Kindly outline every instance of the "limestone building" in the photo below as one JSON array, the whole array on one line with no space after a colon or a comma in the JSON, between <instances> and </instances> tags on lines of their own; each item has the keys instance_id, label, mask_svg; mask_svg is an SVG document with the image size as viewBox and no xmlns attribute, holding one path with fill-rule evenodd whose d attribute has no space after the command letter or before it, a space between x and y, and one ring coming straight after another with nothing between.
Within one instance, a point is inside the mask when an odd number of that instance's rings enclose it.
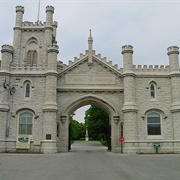
<instances>
[{"instance_id":1,"label":"limestone building","mask_svg":"<svg viewBox=\"0 0 180 180\"><path fill-rule=\"evenodd\" d=\"M176 46L168 47L167 52L169 59L169 66L137 66L133 65L133 47L129 45L122 46L122 52L123 68L120 69L115 65L103 58L93 50L93 40L91 32L88 39L88 49L72 62L67 65L62 62L57 60L57 55L59 50L56 39L57 22L53 21L54 8L51 6L46 6L46 23L23 21L24 7L17 6L14 33L13 45L3 45L1 50L2 56L1 60L0 79L0 152L14 152L19 150L18 141L23 144L21 148L30 148L30 151L46 153L66 152L70 149L69 138L69 116L77 109L85 105L94 105L102 109L108 113L109 117L109 148L114 152L121 152L120 136L124 136L123 153L155 153L154 142L160 142L159 153L180 153L180 76L178 55L180 49Z\"/></svg>"}]
</instances>

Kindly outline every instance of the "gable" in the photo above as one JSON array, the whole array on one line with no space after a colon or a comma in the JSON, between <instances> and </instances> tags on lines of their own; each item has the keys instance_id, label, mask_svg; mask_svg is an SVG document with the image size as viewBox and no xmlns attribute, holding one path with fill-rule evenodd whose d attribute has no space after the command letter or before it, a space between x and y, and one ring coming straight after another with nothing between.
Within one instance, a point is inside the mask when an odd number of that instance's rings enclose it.
<instances>
[{"instance_id":1,"label":"gable","mask_svg":"<svg viewBox=\"0 0 180 180\"><path fill-rule=\"evenodd\" d=\"M80 85L87 86L93 85L94 86L103 86L101 85L108 86L118 86L123 83L122 82L121 73L113 67L102 61L96 57L93 57L93 60L91 64L88 63L88 57L87 57L74 64L73 64L65 70L60 73L59 75L58 86L67 85L71 85L76 86Z\"/></svg>"}]
</instances>

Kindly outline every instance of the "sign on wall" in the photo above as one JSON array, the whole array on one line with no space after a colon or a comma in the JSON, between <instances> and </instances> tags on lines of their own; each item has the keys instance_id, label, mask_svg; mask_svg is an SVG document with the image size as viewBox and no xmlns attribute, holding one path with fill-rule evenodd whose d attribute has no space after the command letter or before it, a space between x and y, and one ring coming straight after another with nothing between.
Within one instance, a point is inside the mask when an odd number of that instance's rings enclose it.
<instances>
[{"instance_id":1,"label":"sign on wall","mask_svg":"<svg viewBox=\"0 0 180 180\"><path fill-rule=\"evenodd\" d=\"M16 147L18 149L30 149L30 139L29 135L19 135L17 136Z\"/></svg>"}]
</instances>

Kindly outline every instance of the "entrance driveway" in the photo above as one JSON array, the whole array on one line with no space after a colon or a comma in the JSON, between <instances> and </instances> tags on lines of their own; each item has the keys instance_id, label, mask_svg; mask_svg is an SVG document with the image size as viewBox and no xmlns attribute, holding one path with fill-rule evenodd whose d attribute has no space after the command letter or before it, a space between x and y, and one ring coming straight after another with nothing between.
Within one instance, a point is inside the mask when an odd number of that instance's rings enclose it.
<instances>
[{"instance_id":1,"label":"entrance driveway","mask_svg":"<svg viewBox=\"0 0 180 180\"><path fill-rule=\"evenodd\" d=\"M0 180L180 180L180 155L124 155L107 152L107 148L103 147L99 142L75 142L72 146L72 151L67 153L51 154L8 154L0 153Z\"/></svg>"}]
</instances>

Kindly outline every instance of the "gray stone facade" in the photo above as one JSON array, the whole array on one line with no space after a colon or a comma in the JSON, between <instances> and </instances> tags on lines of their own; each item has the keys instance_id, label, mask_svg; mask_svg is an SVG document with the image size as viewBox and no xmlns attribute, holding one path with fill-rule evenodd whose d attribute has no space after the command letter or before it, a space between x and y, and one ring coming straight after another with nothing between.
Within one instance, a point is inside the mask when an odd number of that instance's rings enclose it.
<instances>
[{"instance_id":1,"label":"gray stone facade","mask_svg":"<svg viewBox=\"0 0 180 180\"><path fill-rule=\"evenodd\" d=\"M46 6L46 22L23 22L24 7L16 6L16 20L14 30L14 35L13 46L7 45L3 45L1 50L2 56L1 60L0 83L0 152L17 152L16 146L17 136L23 132L28 134L30 138L30 151L35 152L48 153L67 152L68 150L70 115L77 109L85 105L94 105L104 110L109 116L109 122L111 126L111 146L113 152L121 152L121 144L118 138L123 134L124 138L123 149L123 153L155 153L154 142L160 142L159 153L180 153L180 79L179 62L178 58L179 50L177 46L169 47L167 51L169 58L169 66L137 66L133 65L133 47L129 45L122 46L123 68L118 69L117 65L112 66L112 63L103 58L93 50L93 39L90 31L88 41L88 49L72 62L67 65L57 59L59 48L56 41L56 36L57 22L53 21L54 8L51 6ZM20 118L25 124L21 123Z\"/></svg>"}]
</instances>

